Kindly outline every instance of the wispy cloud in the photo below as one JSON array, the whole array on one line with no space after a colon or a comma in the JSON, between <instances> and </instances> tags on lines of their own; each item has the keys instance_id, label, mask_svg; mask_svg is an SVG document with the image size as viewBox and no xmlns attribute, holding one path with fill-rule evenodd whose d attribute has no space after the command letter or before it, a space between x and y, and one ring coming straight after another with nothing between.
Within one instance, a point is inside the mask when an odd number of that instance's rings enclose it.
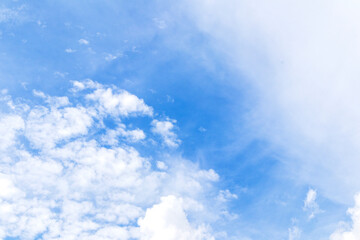
<instances>
[{"instance_id":1,"label":"wispy cloud","mask_svg":"<svg viewBox=\"0 0 360 240\"><path fill-rule=\"evenodd\" d=\"M288 229L289 234L288 239L291 240L296 240L300 239L301 235L301 229L299 227L295 226L292 227Z\"/></svg>"},{"instance_id":2,"label":"wispy cloud","mask_svg":"<svg viewBox=\"0 0 360 240\"><path fill-rule=\"evenodd\" d=\"M5 8L0 8L0 23L8 22L9 21L16 20L20 17L19 14L19 10L15 9Z\"/></svg>"},{"instance_id":3,"label":"wispy cloud","mask_svg":"<svg viewBox=\"0 0 360 240\"><path fill-rule=\"evenodd\" d=\"M251 112L246 114L248 122L247 128L253 128L257 138L262 138L277 148L284 161L291 159L286 166L289 177L302 183L311 184L321 189L325 196L337 201L349 203L354 193L360 189L357 171L359 167L360 131L360 111L356 104L360 101L358 80L360 76L357 63L360 59L359 29L358 27L360 4L350 1L316 1L302 1L291 4L283 0L271 1L207 1L200 0L196 1L188 1L190 14L197 24L200 30L212 36L213 43L212 48L218 51L231 68L235 68L243 75L248 76L240 83L238 79L231 82L235 86L250 86L247 88L254 90L254 107Z\"/></svg>"},{"instance_id":4,"label":"wispy cloud","mask_svg":"<svg viewBox=\"0 0 360 240\"><path fill-rule=\"evenodd\" d=\"M316 202L317 198L317 194L316 190L312 189L309 189L309 190L304 201L304 205L303 207L304 211L309 212L309 219L311 219L315 217L315 215L321 212L322 212L319 207L318 203Z\"/></svg>"}]
</instances>

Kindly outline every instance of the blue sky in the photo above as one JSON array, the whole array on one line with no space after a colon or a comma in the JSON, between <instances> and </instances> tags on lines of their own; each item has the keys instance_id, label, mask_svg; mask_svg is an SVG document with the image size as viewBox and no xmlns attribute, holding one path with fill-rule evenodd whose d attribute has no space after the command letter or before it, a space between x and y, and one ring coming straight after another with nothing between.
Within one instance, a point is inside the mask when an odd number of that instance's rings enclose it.
<instances>
[{"instance_id":1,"label":"blue sky","mask_svg":"<svg viewBox=\"0 0 360 240\"><path fill-rule=\"evenodd\" d=\"M360 188L358 179L359 129L360 112L357 108L359 86L357 61L360 57L356 9L360 7L355 1L306 1L290 3L280 0L271 3L264 1L141 1L19 1L3 1L0 5L0 87L1 91L0 140L1 162L0 171L0 239L142 239L146 240L197 239L315 239L346 240L359 238L359 200L354 201Z\"/></svg>"}]
</instances>

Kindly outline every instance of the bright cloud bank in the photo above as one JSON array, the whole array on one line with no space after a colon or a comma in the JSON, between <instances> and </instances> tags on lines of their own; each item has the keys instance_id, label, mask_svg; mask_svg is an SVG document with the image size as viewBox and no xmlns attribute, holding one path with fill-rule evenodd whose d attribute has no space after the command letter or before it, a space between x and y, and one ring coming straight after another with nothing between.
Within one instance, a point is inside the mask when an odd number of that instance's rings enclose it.
<instances>
[{"instance_id":1,"label":"bright cloud bank","mask_svg":"<svg viewBox=\"0 0 360 240\"><path fill-rule=\"evenodd\" d=\"M180 157L172 157L167 153L163 159L155 159L151 156L143 157L139 149L148 145L166 152L169 146L172 150L181 143L173 129L175 122L163 121L154 118L154 110L138 97L113 86L105 86L90 80L80 82L75 81L68 95L63 97L53 97L34 90L34 94L43 104L37 105L24 100L13 99L4 92L1 100L9 107L0 116L0 150L1 154L0 173L0 238L41 239L181 239L214 239L215 234L210 225L221 218L220 212L224 212L223 201L219 201L214 183L220 178L213 170L202 170L195 164ZM141 118L148 122L148 128L141 129L125 122L133 118ZM212 205L211 212L208 206Z\"/></svg>"}]
</instances>

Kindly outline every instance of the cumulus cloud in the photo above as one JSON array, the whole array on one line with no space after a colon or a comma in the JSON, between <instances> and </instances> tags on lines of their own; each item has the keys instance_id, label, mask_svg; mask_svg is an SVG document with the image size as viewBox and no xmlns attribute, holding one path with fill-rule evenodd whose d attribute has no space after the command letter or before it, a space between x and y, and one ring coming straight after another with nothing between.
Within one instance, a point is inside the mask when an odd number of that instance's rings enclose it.
<instances>
[{"instance_id":1,"label":"cumulus cloud","mask_svg":"<svg viewBox=\"0 0 360 240\"><path fill-rule=\"evenodd\" d=\"M215 189L214 183L220 178L215 171L200 169L195 164L180 158L162 159L168 163L153 160L151 155L144 157L132 144L145 138L145 130L137 128L130 130L128 126L121 122L122 118L138 117L144 115L151 116L152 108L146 105L144 101L129 93L112 86L106 86L90 81L73 83L78 90L71 92L75 95L64 97L52 97L40 92L33 92L37 96L43 98L43 105L30 104L28 108L18 107L14 102L8 113L3 113L0 120L1 145L0 152L4 159L0 165L0 238L43 239L171 239L213 239L210 225L217 220L218 210L209 207L212 201L217 201L212 193ZM101 120L106 117L118 126L112 130ZM84 93L78 91L86 89ZM147 123L151 125L151 118Z\"/></svg>"},{"instance_id":2,"label":"cumulus cloud","mask_svg":"<svg viewBox=\"0 0 360 240\"><path fill-rule=\"evenodd\" d=\"M36 147L52 147L60 141L76 136L86 134L89 128L92 124L93 120L88 114L86 109L82 107L68 107L60 109L56 108L37 107L32 109L28 115L26 122L26 127L25 134L29 141Z\"/></svg>"},{"instance_id":3,"label":"cumulus cloud","mask_svg":"<svg viewBox=\"0 0 360 240\"><path fill-rule=\"evenodd\" d=\"M72 91L76 92L81 91L87 89L94 89L94 91L86 95L86 99L94 102L98 111L102 114L107 114L119 116L142 115L153 116L153 108L145 104L144 100L140 99L136 96L122 89L119 89L115 87L106 87L102 85L91 80L88 80L83 82L73 81L73 87Z\"/></svg>"},{"instance_id":4,"label":"cumulus cloud","mask_svg":"<svg viewBox=\"0 0 360 240\"><path fill-rule=\"evenodd\" d=\"M139 223L141 235L141 239L146 240L199 240L206 239L210 240L215 238L207 233L207 229L203 226L196 228L192 227L188 222L187 217L183 208L183 200L171 195L162 198L160 203L155 205L151 208L147 210L144 218L139 219Z\"/></svg>"},{"instance_id":5,"label":"cumulus cloud","mask_svg":"<svg viewBox=\"0 0 360 240\"><path fill-rule=\"evenodd\" d=\"M155 134L159 135L163 140L164 145L168 146L169 147L174 147L174 148L178 147L181 142L177 137L176 133L173 132L175 125L173 124L177 121L168 119L164 121L161 121L154 119L151 124L152 124L152 132Z\"/></svg>"},{"instance_id":6,"label":"cumulus cloud","mask_svg":"<svg viewBox=\"0 0 360 240\"><path fill-rule=\"evenodd\" d=\"M142 140L145 139L146 135L145 134L141 129L127 130L125 125L120 123L116 129L108 129L102 139L105 143L112 145L117 145L119 142L119 138L125 139L126 140L130 142L137 142Z\"/></svg>"},{"instance_id":7,"label":"cumulus cloud","mask_svg":"<svg viewBox=\"0 0 360 240\"><path fill-rule=\"evenodd\" d=\"M348 209L348 214L351 216L352 222L351 226L343 226L337 230L330 236L330 240L353 240L360 239L360 194L355 195L355 206L352 208Z\"/></svg>"},{"instance_id":8,"label":"cumulus cloud","mask_svg":"<svg viewBox=\"0 0 360 240\"><path fill-rule=\"evenodd\" d=\"M233 199L237 199L238 197L237 195L232 193L227 189L225 190L220 190L218 197L218 200L222 202L225 202Z\"/></svg>"},{"instance_id":9,"label":"cumulus cloud","mask_svg":"<svg viewBox=\"0 0 360 240\"><path fill-rule=\"evenodd\" d=\"M4 151L6 149L15 144L16 137L19 132L19 131L24 129L24 122L22 118L20 116L16 115L8 114L10 115L5 115L0 117L0 150Z\"/></svg>"}]
</instances>

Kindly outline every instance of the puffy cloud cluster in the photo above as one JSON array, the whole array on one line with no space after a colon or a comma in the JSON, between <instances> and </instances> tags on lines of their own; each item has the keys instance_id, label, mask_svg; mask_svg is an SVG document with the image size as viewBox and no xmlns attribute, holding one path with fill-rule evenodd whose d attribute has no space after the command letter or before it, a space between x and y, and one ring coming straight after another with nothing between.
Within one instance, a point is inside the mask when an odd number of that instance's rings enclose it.
<instances>
[{"instance_id":1,"label":"puffy cloud cluster","mask_svg":"<svg viewBox=\"0 0 360 240\"><path fill-rule=\"evenodd\" d=\"M139 115L139 116L143 115L152 116L153 114L153 109L144 103L144 100L140 99L136 96L124 90L115 88L105 88L100 84L92 81L92 80L88 80L84 82L73 81L74 86L73 91L79 91L87 89L94 89L94 91L86 95L86 99L93 101L97 109L101 114L105 115L120 116Z\"/></svg>"},{"instance_id":2,"label":"puffy cloud cluster","mask_svg":"<svg viewBox=\"0 0 360 240\"><path fill-rule=\"evenodd\" d=\"M12 237L23 239L143 239L187 239L192 240L213 239L208 219L216 219L216 210L206 208L211 201L217 201L214 186L219 177L213 170L201 170L194 163L178 158L156 161L149 157L143 157L132 143L142 141L146 145L147 134L152 135L151 130L131 129L122 122L123 117L138 117L143 116L149 118L149 125L153 125L153 109L136 96L112 86L107 86L89 80L82 82L74 82L73 95L68 97L52 97L40 92L33 93L45 100L43 105L17 106L7 97L8 104L11 108L0 116L0 149L2 158L0 165L0 238ZM104 118L112 119L116 126L112 129L105 124Z\"/></svg>"},{"instance_id":3,"label":"puffy cloud cluster","mask_svg":"<svg viewBox=\"0 0 360 240\"><path fill-rule=\"evenodd\" d=\"M102 140L110 145L115 145L119 143L119 137L127 141L133 142L137 142L143 140L146 136L144 132L140 129L128 130L126 130L126 126L123 124L119 124L119 126L115 129L111 129L107 130L105 135L103 136Z\"/></svg>"},{"instance_id":4,"label":"puffy cloud cluster","mask_svg":"<svg viewBox=\"0 0 360 240\"><path fill-rule=\"evenodd\" d=\"M6 149L15 143L15 139L18 131L23 129L24 127L24 122L22 118L16 115L9 115L11 114L4 116L0 119L0 150L4 150Z\"/></svg>"}]
</instances>

